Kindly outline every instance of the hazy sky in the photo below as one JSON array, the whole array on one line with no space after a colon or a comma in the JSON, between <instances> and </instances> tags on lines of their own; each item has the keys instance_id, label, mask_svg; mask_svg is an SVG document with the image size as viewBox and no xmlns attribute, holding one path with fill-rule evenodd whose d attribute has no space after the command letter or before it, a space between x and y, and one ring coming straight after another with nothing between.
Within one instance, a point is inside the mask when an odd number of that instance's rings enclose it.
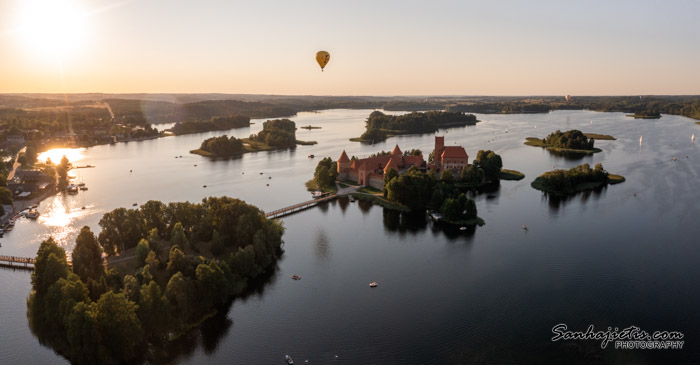
<instances>
[{"instance_id":1,"label":"hazy sky","mask_svg":"<svg viewBox=\"0 0 700 365\"><path fill-rule=\"evenodd\" d=\"M700 1L422 1L354 0L350 1L258 0L245 1L225 0L145 0L123 1L89 0L0 0L0 92L199 92L336 95L529 95L700 94ZM327 50L332 56L325 72L321 72L313 57L317 50Z\"/></svg>"}]
</instances>

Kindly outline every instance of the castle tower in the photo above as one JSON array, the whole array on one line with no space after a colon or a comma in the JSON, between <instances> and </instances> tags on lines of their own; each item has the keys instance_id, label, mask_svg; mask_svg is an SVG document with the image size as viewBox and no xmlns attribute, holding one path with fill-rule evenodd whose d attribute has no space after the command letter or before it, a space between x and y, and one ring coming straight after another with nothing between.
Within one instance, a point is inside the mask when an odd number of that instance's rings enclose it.
<instances>
[{"instance_id":1,"label":"castle tower","mask_svg":"<svg viewBox=\"0 0 700 365\"><path fill-rule=\"evenodd\" d=\"M402 152L399 147L397 143L391 154L394 155L400 155L398 156L402 155Z\"/></svg>"},{"instance_id":2,"label":"castle tower","mask_svg":"<svg viewBox=\"0 0 700 365\"><path fill-rule=\"evenodd\" d=\"M442 163L441 159L442 151L443 153L445 147L444 144L444 136L439 136L441 137L436 136L435 139L435 147L433 153L433 158L434 158L433 162L439 170L441 167L441 163Z\"/></svg>"},{"instance_id":3,"label":"castle tower","mask_svg":"<svg viewBox=\"0 0 700 365\"><path fill-rule=\"evenodd\" d=\"M351 166L351 161L348 157L344 149L342 153L340 156L337 161L337 170L339 174L342 174L346 172Z\"/></svg>"}]
</instances>

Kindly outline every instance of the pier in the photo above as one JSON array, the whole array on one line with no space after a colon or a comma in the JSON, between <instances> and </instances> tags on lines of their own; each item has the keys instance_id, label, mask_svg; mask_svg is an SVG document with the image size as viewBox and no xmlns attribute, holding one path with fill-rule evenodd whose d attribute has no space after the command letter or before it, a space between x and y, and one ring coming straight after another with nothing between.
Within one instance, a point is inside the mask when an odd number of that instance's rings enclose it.
<instances>
[{"instance_id":1,"label":"pier","mask_svg":"<svg viewBox=\"0 0 700 365\"><path fill-rule=\"evenodd\" d=\"M32 270L34 269L35 259L31 258L11 256L0 256L0 266L3 266L20 269Z\"/></svg>"},{"instance_id":2,"label":"pier","mask_svg":"<svg viewBox=\"0 0 700 365\"><path fill-rule=\"evenodd\" d=\"M265 213L265 217L272 219L278 218L295 213L299 211L304 210L317 205L317 204L334 199L339 195L334 194L326 197L311 200L300 203L290 206Z\"/></svg>"}]
</instances>

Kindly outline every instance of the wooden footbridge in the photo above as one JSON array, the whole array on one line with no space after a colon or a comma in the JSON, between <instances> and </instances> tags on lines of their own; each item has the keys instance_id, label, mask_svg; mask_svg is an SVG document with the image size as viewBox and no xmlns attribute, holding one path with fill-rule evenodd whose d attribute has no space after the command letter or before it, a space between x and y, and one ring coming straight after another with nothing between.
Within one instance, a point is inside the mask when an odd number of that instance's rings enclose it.
<instances>
[{"instance_id":1,"label":"wooden footbridge","mask_svg":"<svg viewBox=\"0 0 700 365\"><path fill-rule=\"evenodd\" d=\"M265 217L273 219L278 218L295 213L299 211L304 210L317 205L322 202L329 201L334 199L339 195L334 194L318 199L314 199L283 208L271 211L265 213Z\"/></svg>"},{"instance_id":2,"label":"wooden footbridge","mask_svg":"<svg viewBox=\"0 0 700 365\"><path fill-rule=\"evenodd\" d=\"M5 266L20 269L33 270L35 262L34 258L19 257L13 256L0 256L0 266Z\"/></svg>"}]
</instances>

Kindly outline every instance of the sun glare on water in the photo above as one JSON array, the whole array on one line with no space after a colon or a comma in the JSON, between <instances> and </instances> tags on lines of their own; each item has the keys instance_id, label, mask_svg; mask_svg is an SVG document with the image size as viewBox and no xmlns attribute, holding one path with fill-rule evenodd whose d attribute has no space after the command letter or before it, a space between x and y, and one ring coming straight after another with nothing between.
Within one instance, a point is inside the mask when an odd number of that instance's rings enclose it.
<instances>
[{"instance_id":1,"label":"sun glare on water","mask_svg":"<svg viewBox=\"0 0 700 365\"><path fill-rule=\"evenodd\" d=\"M85 150L85 148L55 148L42 153L37 156L37 161L41 162L45 162L48 158L51 160L52 164L59 164L64 155L74 166L78 162L84 158L83 153Z\"/></svg>"},{"instance_id":2,"label":"sun glare on water","mask_svg":"<svg viewBox=\"0 0 700 365\"><path fill-rule=\"evenodd\" d=\"M23 44L45 56L65 56L78 50L85 38L86 34L85 24L86 20L86 13L79 0L21 0L19 4L17 19L17 31Z\"/></svg>"}]
</instances>

